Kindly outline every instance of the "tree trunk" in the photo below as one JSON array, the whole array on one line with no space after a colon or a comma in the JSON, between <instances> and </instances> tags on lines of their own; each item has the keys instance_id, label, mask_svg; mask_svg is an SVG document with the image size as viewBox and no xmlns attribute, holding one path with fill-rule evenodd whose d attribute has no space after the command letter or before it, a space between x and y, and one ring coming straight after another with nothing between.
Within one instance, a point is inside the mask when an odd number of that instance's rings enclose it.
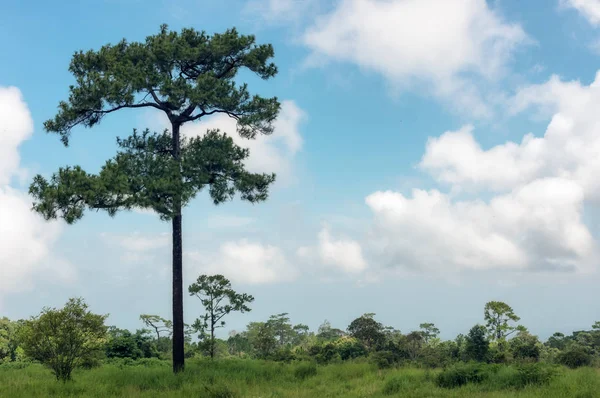
<instances>
[{"instance_id":1,"label":"tree trunk","mask_svg":"<svg viewBox=\"0 0 600 398\"><path fill-rule=\"evenodd\" d=\"M175 374L184 370L184 329L183 306L183 281L182 270L183 266L182 257L182 232L181 195L176 193L173 199L173 206L174 216L172 220L172 264L173 322L173 370ZM172 122L173 156L177 162L180 160L180 125Z\"/></svg>"}]
</instances>

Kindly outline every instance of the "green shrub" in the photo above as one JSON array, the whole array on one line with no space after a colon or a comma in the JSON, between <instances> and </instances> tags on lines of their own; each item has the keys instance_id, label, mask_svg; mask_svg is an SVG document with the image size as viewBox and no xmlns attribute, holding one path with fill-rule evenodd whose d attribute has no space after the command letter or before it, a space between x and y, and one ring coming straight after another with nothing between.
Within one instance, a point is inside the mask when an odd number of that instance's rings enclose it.
<instances>
[{"instance_id":1,"label":"green shrub","mask_svg":"<svg viewBox=\"0 0 600 398\"><path fill-rule=\"evenodd\" d=\"M592 355L583 347L576 346L558 354L557 359L558 363L559 363L573 369L578 367L589 366L592 362Z\"/></svg>"},{"instance_id":2,"label":"green shrub","mask_svg":"<svg viewBox=\"0 0 600 398\"><path fill-rule=\"evenodd\" d=\"M370 361L376 365L378 369L382 369L391 368L394 364L394 354L389 351L380 351L372 353L370 357Z\"/></svg>"},{"instance_id":3,"label":"green shrub","mask_svg":"<svg viewBox=\"0 0 600 398\"><path fill-rule=\"evenodd\" d=\"M317 375L317 367L315 363L303 363L296 367L294 371L294 376L298 379L300 380L304 380L310 377Z\"/></svg>"},{"instance_id":4,"label":"green shrub","mask_svg":"<svg viewBox=\"0 0 600 398\"><path fill-rule=\"evenodd\" d=\"M514 382L513 387L522 388L528 385L541 385L548 384L558 373L554 367L539 363L535 363L533 364L524 364L517 367L517 373Z\"/></svg>"},{"instance_id":5,"label":"green shrub","mask_svg":"<svg viewBox=\"0 0 600 398\"><path fill-rule=\"evenodd\" d=\"M400 393L404 386L403 380L399 378L394 378L387 380L386 383L385 382L382 392L385 395L394 395Z\"/></svg>"},{"instance_id":6,"label":"green shrub","mask_svg":"<svg viewBox=\"0 0 600 398\"><path fill-rule=\"evenodd\" d=\"M446 388L455 388L460 387L469 383L480 383L489 377L489 374L495 371L496 367L484 365L486 364L475 363L461 364L463 363L452 366L439 373L436 382L439 387Z\"/></svg>"}]
</instances>

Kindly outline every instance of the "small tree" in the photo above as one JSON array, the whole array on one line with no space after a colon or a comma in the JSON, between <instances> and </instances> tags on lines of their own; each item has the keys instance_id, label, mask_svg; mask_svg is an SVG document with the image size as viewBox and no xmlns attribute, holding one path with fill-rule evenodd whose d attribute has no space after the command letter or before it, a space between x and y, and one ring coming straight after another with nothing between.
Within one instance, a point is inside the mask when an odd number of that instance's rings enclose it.
<instances>
[{"instance_id":1,"label":"small tree","mask_svg":"<svg viewBox=\"0 0 600 398\"><path fill-rule=\"evenodd\" d=\"M26 354L30 357L40 362L51 369L58 380L66 381L70 380L73 369L83 366L87 361L96 357L102 350L106 341L107 327L103 324L108 315L98 315L90 312L86 303L80 298L71 298L62 309L56 309L44 308L39 316L26 321L19 330L20 340Z\"/></svg>"},{"instance_id":2,"label":"small tree","mask_svg":"<svg viewBox=\"0 0 600 398\"><path fill-rule=\"evenodd\" d=\"M212 130L203 137L184 139L181 135L181 127L213 114L225 115L237 121L237 131L244 139L271 133L280 105L277 99L250 95L246 84L237 85L235 79L238 72L245 69L266 80L276 75L277 68L270 60L274 54L272 45L256 45L254 36L240 35L234 28L211 36L193 29L183 29L180 33L169 31L166 25L162 25L158 34L147 37L143 42L128 42L124 40L115 45L105 45L98 51L80 51L74 54L69 68L77 82L70 87L69 101L60 101L58 115L43 124L46 131L59 134L64 144L68 145L72 129L78 126L93 127L107 115L125 109L157 109L168 119L171 129L160 134L147 131L117 142L123 151L106 163L99 174L89 174L78 166L61 168L49 181L40 175L35 176L29 192L35 198L34 209L48 219L62 218L69 224L81 219L86 209L103 210L113 217L118 211L139 208L153 210L164 220L172 223L173 369L176 373L184 369L184 351L182 209L201 191L207 189L215 205L233 198L237 191L242 199L254 203L266 200L274 175L248 173L243 164L249 152L235 145L230 137Z\"/></svg>"},{"instance_id":3,"label":"small tree","mask_svg":"<svg viewBox=\"0 0 600 398\"><path fill-rule=\"evenodd\" d=\"M278 343L278 347L283 347L291 344L292 340L294 336L293 327L288 316L287 317L288 313L279 313L281 314L272 315L267 322L269 324L273 331Z\"/></svg>"},{"instance_id":4,"label":"small tree","mask_svg":"<svg viewBox=\"0 0 600 398\"><path fill-rule=\"evenodd\" d=\"M141 314L140 319L144 324L153 330L156 334L156 341L160 340L160 334L164 333L169 337L172 333L172 322L157 315Z\"/></svg>"},{"instance_id":5,"label":"small tree","mask_svg":"<svg viewBox=\"0 0 600 398\"><path fill-rule=\"evenodd\" d=\"M328 341L334 340L341 337L345 336L345 332L341 329L333 328L328 320L325 320L318 328L317 333L317 337L319 340Z\"/></svg>"},{"instance_id":6,"label":"small tree","mask_svg":"<svg viewBox=\"0 0 600 398\"><path fill-rule=\"evenodd\" d=\"M519 330L517 326L510 325L509 322L518 322L520 319L509 305L503 302L497 301L491 301L486 304L484 310L484 317L489 337L493 340L498 342L502 342L511 334Z\"/></svg>"},{"instance_id":7,"label":"small tree","mask_svg":"<svg viewBox=\"0 0 600 398\"><path fill-rule=\"evenodd\" d=\"M368 350L374 349L385 342L384 328L382 324L374 320L374 313L367 313L352 321L348 327L348 333L363 343Z\"/></svg>"},{"instance_id":8,"label":"small tree","mask_svg":"<svg viewBox=\"0 0 600 398\"><path fill-rule=\"evenodd\" d=\"M3 317L0 320L0 364L6 362L17 361L23 359L23 351L21 347L19 347L17 337L18 328L22 325L23 321L11 321L9 318Z\"/></svg>"},{"instance_id":9,"label":"small tree","mask_svg":"<svg viewBox=\"0 0 600 398\"><path fill-rule=\"evenodd\" d=\"M435 339L439 335L440 331L433 323L423 323L419 325L419 326L425 342L425 344L428 344L431 339Z\"/></svg>"},{"instance_id":10,"label":"small tree","mask_svg":"<svg viewBox=\"0 0 600 398\"><path fill-rule=\"evenodd\" d=\"M212 360L215 354L215 329L225 327L225 321L221 319L226 315L232 312L240 312L242 313L251 311L247 304L252 302L255 299L250 295L244 293L240 294L236 293L231 287L231 282L222 275L212 275L214 276L200 275L196 282L189 286L189 294L199 298L207 313L196 320L192 327L201 333L202 340L208 338L209 352ZM210 334L206 336L207 328Z\"/></svg>"},{"instance_id":11,"label":"small tree","mask_svg":"<svg viewBox=\"0 0 600 398\"><path fill-rule=\"evenodd\" d=\"M486 328L481 325L476 325L472 328L471 328L467 336L465 337L464 342L465 347L464 352L467 360L473 360L482 362L486 360L488 355L489 347L489 342L486 337Z\"/></svg>"}]
</instances>

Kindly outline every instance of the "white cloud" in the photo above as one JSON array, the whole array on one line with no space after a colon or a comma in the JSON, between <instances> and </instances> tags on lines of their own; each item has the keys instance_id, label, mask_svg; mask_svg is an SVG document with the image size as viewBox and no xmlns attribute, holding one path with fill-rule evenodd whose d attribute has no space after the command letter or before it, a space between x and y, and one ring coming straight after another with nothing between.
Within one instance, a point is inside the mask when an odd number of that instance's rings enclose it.
<instances>
[{"instance_id":1,"label":"white cloud","mask_svg":"<svg viewBox=\"0 0 600 398\"><path fill-rule=\"evenodd\" d=\"M600 0L560 0L559 4L563 7L568 7L576 9L580 13L587 19L589 23L596 26L600 24Z\"/></svg>"},{"instance_id":2,"label":"white cloud","mask_svg":"<svg viewBox=\"0 0 600 398\"><path fill-rule=\"evenodd\" d=\"M293 265L289 263L281 249L271 245L265 245L244 240L223 243L216 253L211 253L195 251L185 253L188 265L186 269L187 277L194 279L201 274L222 274L234 283L247 284L267 284L294 280L298 276L298 272Z\"/></svg>"},{"instance_id":3,"label":"white cloud","mask_svg":"<svg viewBox=\"0 0 600 398\"><path fill-rule=\"evenodd\" d=\"M532 109L551 120L542 138L527 133L520 143L510 141L484 150L475 139L472 126L465 126L457 131L446 132L439 137L429 139L419 167L428 172L439 182L450 185L454 191L485 192L493 194L490 200L457 200L436 190L429 191L415 190L410 198L395 192L376 192L365 200L374 214L374 225L368 239L370 251L384 263L409 268L444 270L468 269L559 270L590 271L598 260L598 245L583 220L586 204L600 204L600 140L600 119L597 110L600 106L600 71L589 87L576 82L564 82L554 75L546 83L524 87L512 99L512 114Z\"/></svg>"},{"instance_id":4,"label":"white cloud","mask_svg":"<svg viewBox=\"0 0 600 398\"><path fill-rule=\"evenodd\" d=\"M76 275L72 265L52 253L52 248L61 233L61 226L56 222L47 222L31 210L32 199L9 185L13 177L23 173L18 150L21 143L33 134L33 122L28 108L22 97L20 90L15 87L0 87L0 297L6 294L32 289L36 278L43 276L49 281L72 281Z\"/></svg>"},{"instance_id":5,"label":"white cloud","mask_svg":"<svg viewBox=\"0 0 600 398\"><path fill-rule=\"evenodd\" d=\"M300 125L306 118L306 114L293 100L282 101L281 111L274 123L274 132L267 136L258 136L254 139L246 139L237 134L236 121L227 115L219 114L203 119L197 123L188 123L182 126L181 133L188 136L198 136L203 135L210 129L218 129L232 137L238 146L250 149L250 154L245 164L249 171L259 173L270 173L275 172L277 176L277 182L289 183L293 177L293 170L292 163L295 156L302 148L303 142L299 129ZM161 129L168 128L168 122L163 114L153 113L159 119L155 121Z\"/></svg>"},{"instance_id":6,"label":"white cloud","mask_svg":"<svg viewBox=\"0 0 600 398\"><path fill-rule=\"evenodd\" d=\"M456 132L446 132L440 137L429 140L420 167L429 172L439 181L464 188L499 191L511 190L540 178L551 177L563 178L578 184L582 189L586 201L600 202L600 181L597 177L600 173L600 136L598 132L600 121L597 110L600 105L600 72L594 82L587 87L578 82L563 82L556 76L551 77L547 83L522 88L513 99L512 113L522 112L535 105L544 114L554 113L543 137L536 137L531 134L526 134L520 143L509 142L483 150L474 139L471 127L467 126Z\"/></svg>"},{"instance_id":7,"label":"white cloud","mask_svg":"<svg viewBox=\"0 0 600 398\"><path fill-rule=\"evenodd\" d=\"M537 180L507 194L495 197L488 203L479 200L459 202L453 202L450 197L435 190L430 191L414 190L411 199L395 192L376 192L365 198L374 215L374 224L369 237L370 250L382 261L389 266L444 272L465 269L477 270L486 269L524 270L531 269L552 270L559 269L585 271L589 269L595 257L595 245L590 233L581 220L583 201L583 192L577 184L566 179L550 178Z\"/></svg>"},{"instance_id":8,"label":"white cloud","mask_svg":"<svg viewBox=\"0 0 600 398\"><path fill-rule=\"evenodd\" d=\"M364 69L379 72L399 88L410 88L421 82L431 86L435 95L450 101L454 106L479 116L490 115L490 110L482 98L482 93L470 78L475 76L493 80L501 76L515 48L530 41L519 25L505 23L495 11L489 8L485 0L341 0L334 11L318 19L304 34L304 43L313 51L311 62L325 62L331 60L355 63Z\"/></svg>"},{"instance_id":9,"label":"white cloud","mask_svg":"<svg viewBox=\"0 0 600 398\"><path fill-rule=\"evenodd\" d=\"M347 238L338 238L336 239L331 236L328 226L324 226L318 234L318 245L315 247L300 247L295 254L307 261L316 262L329 267L351 274L357 274L366 270L368 265L363 256L361 245L357 241Z\"/></svg>"},{"instance_id":10,"label":"white cloud","mask_svg":"<svg viewBox=\"0 0 600 398\"><path fill-rule=\"evenodd\" d=\"M16 175L20 169L20 159L18 148L22 142L30 138L33 132L33 122L31 115L19 89L15 87L0 87L0 186L8 185L12 177Z\"/></svg>"}]
</instances>

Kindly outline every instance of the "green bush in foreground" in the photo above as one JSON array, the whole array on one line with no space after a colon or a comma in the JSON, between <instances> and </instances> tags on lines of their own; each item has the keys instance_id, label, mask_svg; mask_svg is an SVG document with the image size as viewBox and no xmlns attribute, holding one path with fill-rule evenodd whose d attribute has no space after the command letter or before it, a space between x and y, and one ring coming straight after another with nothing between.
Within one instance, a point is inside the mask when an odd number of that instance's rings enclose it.
<instances>
[{"instance_id":1,"label":"green bush in foreground","mask_svg":"<svg viewBox=\"0 0 600 398\"><path fill-rule=\"evenodd\" d=\"M555 368L536 365L518 366L474 364L470 370L480 375L485 374L483 381L476 383L469 383L458 388L441 388L437 386L438 375L444 372L414 368L399 368L380 370L366 360L319 366L307 362L287 364L256 360L204 360L192 359L184 372L173 376L168 361L162 361L165 365L154 366L154 360L148 361L152 366L133 364L120 367L109 364L90 370L75 370L75 383L56 383L50 372L39 364L32 364L22 369L0 366L0 397L21 398L50 397L74 397L97 398L116 397L139 398L151 397L172 398L197 397L217 398L221 397L238 398L244 397L297 398L333 397L356 398L381 398L389 396L415 398L562 398L570 397L587 398L597 397L600 390L600 372L590 367L573 370L564 368L553 376L545 377L547 370Z\"/></svg>"},{"instance_id":2,"label":"green bush in foreground","mask_svg":"<svg viewBox=\"0 0 600 398\"><path fill-rule=\"evenodd\" d=\"M499 390L512 388L516 389L520 389L530 385L539 386L548 384L552 379L558 375L558 371L555 367L539 363L531 364L524 364L517 366L492 365L479 363L471 363L467 364L457 364L445 370L438 374L436 382L437 386L443 388L457 388L469 384L486 384L493 389Z\"/></svg>"}]
</instances>

